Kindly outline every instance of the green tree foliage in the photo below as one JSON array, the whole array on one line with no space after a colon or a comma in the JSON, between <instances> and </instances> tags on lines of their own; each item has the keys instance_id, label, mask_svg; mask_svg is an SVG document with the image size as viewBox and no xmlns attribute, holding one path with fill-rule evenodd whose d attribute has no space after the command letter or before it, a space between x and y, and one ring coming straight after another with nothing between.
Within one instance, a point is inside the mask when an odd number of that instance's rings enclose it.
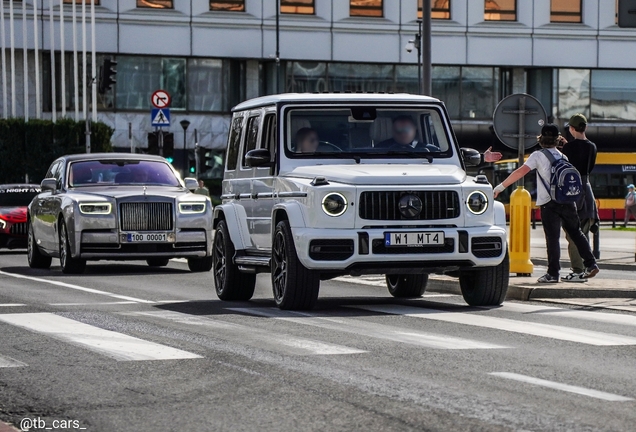
<instances>
[{"instance_id":1,"label":"green tree foliage","mask_svg":"<svg viewBox=\"0 0 636 432\"><path fill-rule=\"evenodd\" d=\"M62 119L54 123L48 120L37 120L33 119L26 122L20 118L4 119L0 119L0 183L11 183L24 182L27 174L30 182L38 183L42 180L52 161L58 157L66 154L85 153L85 122L68 119ZM91 152L112 152L111 138L114 130L102 122L93 122L91 130Z\"/></svg>"}]
</instances>

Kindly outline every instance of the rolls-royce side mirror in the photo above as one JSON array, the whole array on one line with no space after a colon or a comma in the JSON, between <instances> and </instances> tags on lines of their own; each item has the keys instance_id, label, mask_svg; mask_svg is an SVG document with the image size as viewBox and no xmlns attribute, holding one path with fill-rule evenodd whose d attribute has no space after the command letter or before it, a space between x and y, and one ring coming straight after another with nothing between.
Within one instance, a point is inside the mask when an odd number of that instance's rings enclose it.
<instances>
[{"instance_id":1,"label":"rolls-royce side mirror","mask_svg":"<svg viewBox=\"0 0 636 432\"><path fill-rule=\"evenodd\" d=\"M246 166L251 167L271 167L273 163L271 161L271 155L268 149L255 149L247 152L245 156L245 162Z\"/></svg>"},{"instance_id":2,"label":"rolls-royce side mirror","mask_svg":"<svg viewBox=\"0 0 636 432\"><path fill-rule=\"evenodd\" d=\"M46 191L55 192L57 189L57 180L54 178L46 178L42 180L41 185L41 189L43 192Z\"/></svg>"},{"instance_id":3,"label":"rolls-royce side mirror","mask_svg":"<svg viewBox=\"0 0 636 432\"><path fill-rule=\"evenodd\" d=\"M463 160L467 165L474 166L479 166L482 162L482 158L480 152L474 149L470 148L460 148Z\"/></svg>"},{"instance_id":4,"label":"rolls-royce side mirror","mask_svg":"<svg viewBox=\"0 0 636 432\"><path fill-rule=\"evenodd\" d=\"M198 181L194 178L186 177L184 180L185 185L187 189L193 191L197 189L198 187Z\"/></svg>"}]
</instances>

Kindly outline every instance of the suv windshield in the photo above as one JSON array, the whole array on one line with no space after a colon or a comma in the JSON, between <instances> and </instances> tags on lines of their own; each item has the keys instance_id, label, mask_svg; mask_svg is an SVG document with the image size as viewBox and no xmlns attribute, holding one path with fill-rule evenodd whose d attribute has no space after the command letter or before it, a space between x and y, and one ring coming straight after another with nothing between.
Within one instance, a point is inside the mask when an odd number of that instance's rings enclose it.
<instances>
[{"instance_id":1,"label":"suv windshield","mask_svg":"<svg viewBox=\"0 0 636 432\"><path fill-rule=\"evenodd\" d=\"M123 160L98 160L94 161L89 161L73 162L70 167L69 178L69 187L85 187L99 185L150 185L173 186L180 186L180 182L166 162L154 161Z\"/></svg>"},{"instance_id":2,"label":"suv windshield","mask_svg":"<svg viewBox=\"0 0 636 432\"><path fill-rule=\"evenodd\" d=\"M438 157L449 157L451 153L449 142L439 111L431 108L387 108L368 106L338 107L329 106L324 108L298 108L289 110L287 116L287 150L292 156L305 157L319 156L324 157L379 157L388 158L421 157L425 158Z\"/></svg>"}]
</instances>

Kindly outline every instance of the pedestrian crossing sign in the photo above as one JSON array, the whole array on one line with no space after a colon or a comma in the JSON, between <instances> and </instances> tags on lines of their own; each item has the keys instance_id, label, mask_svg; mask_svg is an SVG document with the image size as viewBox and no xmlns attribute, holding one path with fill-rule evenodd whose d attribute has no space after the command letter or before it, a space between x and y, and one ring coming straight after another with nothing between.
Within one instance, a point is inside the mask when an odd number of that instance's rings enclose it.
<instances>
[{"instance_id":1,"label":"pedestrian crossing sign","mask_svg":"<svg viewBox=\"0 0 636 432\"><path fill-rule=\"evenodd\" d=\"M166 108L153 108L151 111L151 126L170 126L170 109Z\"/></svg>"}]
</instances>

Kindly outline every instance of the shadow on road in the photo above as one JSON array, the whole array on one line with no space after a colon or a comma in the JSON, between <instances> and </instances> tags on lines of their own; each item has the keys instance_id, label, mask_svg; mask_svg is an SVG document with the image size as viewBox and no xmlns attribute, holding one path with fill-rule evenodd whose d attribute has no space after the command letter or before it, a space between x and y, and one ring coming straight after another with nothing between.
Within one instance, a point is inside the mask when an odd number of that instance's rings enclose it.
<instances>
[{"instance_id":1,"label":"shadow on road","mask_svg":"<svg viewBox=\"0 0 636 432\"><path fill-rule=\"evenodd\" d=\"M169 274L188 274L192 272L184 269L169 267L152 268L142 263L137 265L125 264L111 264L91 265L89 262L84 273L77 275L67 275L62 273L59 266L52 266L50 270L31 269L28 265L7 267L0 268L0 270L27 276L38 277L62 276L63 277L104 277L102 276L116 277L142 275Z\"/></svg>"}]
</instances>

